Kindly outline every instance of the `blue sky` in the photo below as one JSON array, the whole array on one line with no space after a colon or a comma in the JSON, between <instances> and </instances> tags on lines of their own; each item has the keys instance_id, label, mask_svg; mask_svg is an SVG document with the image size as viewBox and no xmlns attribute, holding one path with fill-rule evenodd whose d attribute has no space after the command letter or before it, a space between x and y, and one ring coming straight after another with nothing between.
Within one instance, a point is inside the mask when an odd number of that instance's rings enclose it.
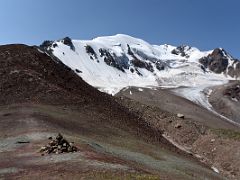
<instances>
[{"instance_id":1,"label":"blue sky","mask_svg":"<svg viewBox=\"0 0 240 180\"><path fill-rule=\"evenodd\" d=\"M40 44L43 40L50 39L58 39L67 36L77 39L91 39L98 36L119 34L117 33L127 34L141 38L153 44L168 44L177 45L186 44L200 48L202 50L212 49L216 47L223 47L234 56L240 58L240 0L0 0L0 44L18 43L35 44Z\"/></svg>"}]
</instances>

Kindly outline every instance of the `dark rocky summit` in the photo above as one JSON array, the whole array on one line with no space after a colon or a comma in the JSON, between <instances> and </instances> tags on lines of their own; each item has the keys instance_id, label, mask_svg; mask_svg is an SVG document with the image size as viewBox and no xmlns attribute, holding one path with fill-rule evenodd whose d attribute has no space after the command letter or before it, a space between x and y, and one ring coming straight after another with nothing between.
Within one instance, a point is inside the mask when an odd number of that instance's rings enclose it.
<instances>
[{"instance_id":1,"label":"dark rocky summit","mask_svg":"<svg viewBox=\"0 0 240 180\"><path fill-rule=\"evenodd\" d=\"M223 73L232 77L239 77L240 73L240 61L231 57L224 49L218 48L216 49L214 49L214 51L206 57L201 58L199 61L204 67L205 68L207 68L215 73L219 74Z\"/></svg>"},{"instance_id":2,"label":"dark rocky summit","mask_svg":"<svg viewBox=\"0 0 240 180\"><path fill-rule=\"evenodd\" d=\"M208 68L212 71L219 74L223 72L226 72L227 68L229 64L228 59L228 57L226 57L226 54L224 50L220 49L215 49L211 54L206 57L200 59L199 62L206 68Z\"/></svg>"}]
</instances>

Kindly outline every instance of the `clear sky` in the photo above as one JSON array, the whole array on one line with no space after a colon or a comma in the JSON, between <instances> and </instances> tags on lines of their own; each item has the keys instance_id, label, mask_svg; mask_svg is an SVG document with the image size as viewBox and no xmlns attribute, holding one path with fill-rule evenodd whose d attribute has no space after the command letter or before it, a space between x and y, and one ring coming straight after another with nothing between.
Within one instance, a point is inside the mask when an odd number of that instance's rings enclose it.
<instances>
[{"instance_id":1,"label":"clear sky","mask_svg":"<svg viewBox=\"0 0 240 180\"><path fill-rule=\"evenodd\" d=\"M35 44L39 44L44 40L52 40L59 39L66 36L77 39L91 39L98 36L111 35L121 33L141 38L153 44L168 44L177 45L186 44L197 47L202 50L212 49L216 47L223 47L235 57L240 58L240 0L0 0L0 44L18 43Z\"/></svg>"}]
</instances>

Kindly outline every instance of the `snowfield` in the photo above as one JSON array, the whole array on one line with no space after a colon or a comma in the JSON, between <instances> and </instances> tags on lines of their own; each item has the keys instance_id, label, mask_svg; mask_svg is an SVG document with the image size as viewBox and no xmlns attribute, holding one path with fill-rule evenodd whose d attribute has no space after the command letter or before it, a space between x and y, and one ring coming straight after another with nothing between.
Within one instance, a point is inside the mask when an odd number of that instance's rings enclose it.
<instances>
[{"instance_id":1,"label":"snowfield","mask_svg":"<svg viewBox=\"0 0 240 180\"><path fill-rule=\"evenodd\" d=\"M100 37L90 40L72 40L72 43L75 49L72 49L61 40L54 42L50 49L52 50L52 54L65 64L72 69L85 81L89 84L97 88L101 91L114 95L122 89L131 86L140 87L147 87L152 88L156 87L171 88L175 87L174 92L212 111L212 108L208 101L208 97L211 86L219 85L227 83L231 78L223 74L217 74L207 69L203 69L203 65L198 62L200 58L208 56L214 50L206 51L201 51L195 47L183 46L177 47L165 44L163 45L152 45L140 39L134 38L127 35L119 34L114 36ZM136 59L150 66L150 70L132 63ZM112 56L114 60L107 63L105 54L100 50L104 50ZM159 70L156 61L165 66ZM121 69L115 67L114 63L120 64ZM225 54L228 59L232 60L232 56ZM91 50L87 51L87 47Z\"/></svg>"}]
</instances>

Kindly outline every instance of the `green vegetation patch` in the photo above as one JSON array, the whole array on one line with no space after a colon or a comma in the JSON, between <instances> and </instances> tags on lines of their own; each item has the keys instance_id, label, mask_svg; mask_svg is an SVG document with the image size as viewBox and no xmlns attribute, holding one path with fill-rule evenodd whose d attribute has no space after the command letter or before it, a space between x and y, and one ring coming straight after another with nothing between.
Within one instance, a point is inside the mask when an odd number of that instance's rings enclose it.
<instances>
[{"instance_id":1,"label":"green vegetation patch","mask_svg":"<svg viewBox=\"0 0 240 180\"><path fill-rule=\"evenodd\" d=\"M240 140L240 132L232 130L224 129L212 129L211 131L215 134L219 136L220 137L224 138L228 138L236 140Z\"/></svg>"},{"instance_id":2,"label":"green vegetation patch","mask_svg":"<svg viewBox=\"0 0 240 180\"><path fill-rule=\"evenodd\" d=\"M90 179L107 180L113 180L111 179L120 180L160 180L161 178L157 175L146 174L130 173L124 173L118 174L107 172L97 172L89 174L88 173L88 178Z\"/></svg>"}]
</instances>

